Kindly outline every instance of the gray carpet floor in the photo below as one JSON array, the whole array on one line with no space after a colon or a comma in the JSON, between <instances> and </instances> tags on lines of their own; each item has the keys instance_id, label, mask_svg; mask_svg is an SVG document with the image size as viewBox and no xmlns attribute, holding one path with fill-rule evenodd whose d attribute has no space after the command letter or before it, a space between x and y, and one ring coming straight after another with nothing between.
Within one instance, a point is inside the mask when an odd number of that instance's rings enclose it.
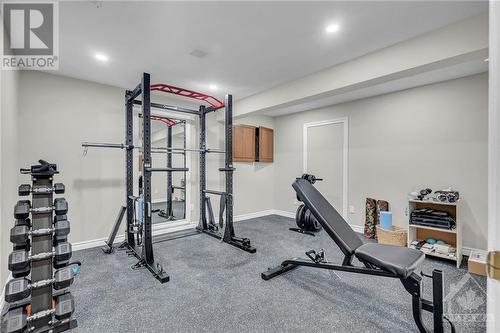
<instances>
[{"instance_id":1,"label":"gray carpet floor","mask_svg":"<svg viewBox=\"0 0 500 333\"><path fill-rule=\"evenodd\" d=\"M76 317L80 326L73 332L312 332L417 332L411 313L411 297L403 288L400 280L341 272L334 272L302 267L269 281L261 280L260 273L284 259L302 255L307 249L324 248L328 261L341 262L341 252L324 232L314 237L287 231L295 222L291 219L274 215L235 223L236 235L249 237L257 248L257 254L250 254L203 234L197 234L160 242L154 245L156 257L170 276L170 282L162 285L145 270L133 271L129 267L137 261L123 252L105 255L97 248L74 252L74 258L83 261L82 270L72 289L76 304ZM434 267L445 272L445 295L451 295L445 306L445 312L462 315L467 314L474 316L457 317L457 332L485 332L484 318L478 320L477 315L485 314L485 279L476 275L468 275L465 268L457 269L452 262L427 258L421 268L429 274ZM460 286L460 290L452 295L449 288L453 285ZM430 296L430 281L426 281L426 294Z\"/></svg>"}]
</instances>

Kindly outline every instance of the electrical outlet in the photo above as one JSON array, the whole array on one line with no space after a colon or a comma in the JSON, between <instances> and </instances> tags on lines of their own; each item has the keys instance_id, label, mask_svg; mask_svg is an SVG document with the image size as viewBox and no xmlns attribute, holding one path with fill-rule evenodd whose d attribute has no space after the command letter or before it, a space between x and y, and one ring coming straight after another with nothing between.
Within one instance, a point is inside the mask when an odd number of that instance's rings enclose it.
<instances>
[{"instance_id":1,"label":"electrical outlet","mask_svg":"<svg viewBox=\"0 0 500 333\"><path fill-rule=\"evenodd\" d=\"M355 212L355 207L352 205L350 205L349 208L349 212L350 214L354 214Z\"/></svg>"}]
</instances>

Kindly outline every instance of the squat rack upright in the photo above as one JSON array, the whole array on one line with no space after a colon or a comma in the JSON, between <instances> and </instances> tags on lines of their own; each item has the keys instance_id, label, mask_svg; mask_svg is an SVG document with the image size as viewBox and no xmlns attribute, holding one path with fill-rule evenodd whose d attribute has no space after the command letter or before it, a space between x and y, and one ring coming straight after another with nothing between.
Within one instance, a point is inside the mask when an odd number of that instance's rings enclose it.
<instances>
[{"instance_id":1,"label":"squat rack upright","mask_svg":"<svg viewBox=\"0 0 500 333\"><path fill-rule=\"evenodd\" d=\"M224 103L214 97L193 91L165 84L150 84L150 73L143 73L140 83L134 89L125 91L126 119L126 135L124 144L93 143L83 142L82 147L100 147L125 149L126 159L126 207L122 207L106 244L105 253L111 253L113 249L113 243L125 212L127 216L126 239L120 247L126 247L139 261L134 267L145 267L162 283L169 281L169 277L154 257L152 234L152 211L151 178L153 172L166 172L169 176L173 172L188 172L189 168L156 168L152 166L151 150L163 150L167 155L180 150L185 152L194 151L199 152L199 166L200 170L199 189L200 200L199 219L197 230L250 253L255 253L256 249L252 247L249 239L236 237L233 225L233 174L235 170L232 163L232 96L227 94ZM194 115L199 117L199 149L165 147L151 148L151 120L155 118L151 113L151 108L171 111ZM133 186L133 152L136 148L141 150L143 156L142 160L143 182L142 188L144 217L143 215L141 238L134 229L135 225ZM206 115L223 108L225 112L225 150L206 148ZM218 169L225 174L225 191L219 191L206 189L206 153L223 153L225 158L224 167ZM211 106L201 105L198 110L151 102L151 91L158 91L196 99ZM134 147L133 140L133 105L139 105L142 109L142 130L143 136L142 147ZM210 213L208 224L206 211L207 206L211 214L209 194L221 196L221 215L225 211L225 222L220 215L220 225L216 226ZM142 100L137 98L142 96Z\"/></svg>"}]
</instances>

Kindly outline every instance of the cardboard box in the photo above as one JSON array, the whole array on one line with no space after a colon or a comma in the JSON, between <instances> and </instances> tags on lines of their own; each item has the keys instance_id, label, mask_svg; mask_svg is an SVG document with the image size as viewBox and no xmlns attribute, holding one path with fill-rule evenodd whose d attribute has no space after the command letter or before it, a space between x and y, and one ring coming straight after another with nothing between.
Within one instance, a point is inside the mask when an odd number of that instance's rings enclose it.
<instances>
[{"instance_id":1,"label":"cardboard box","mask_svg":"<svg viewBox=\"0 0 500 333\"><path fill-rule=\"evenodd\" d=\"M475 250L470 253L468 261L468 272L471 273L480 275L485 276L487 276L486 269L486 262L487 252L483 251L477 251Z\"/></svg>"}]
</instances>

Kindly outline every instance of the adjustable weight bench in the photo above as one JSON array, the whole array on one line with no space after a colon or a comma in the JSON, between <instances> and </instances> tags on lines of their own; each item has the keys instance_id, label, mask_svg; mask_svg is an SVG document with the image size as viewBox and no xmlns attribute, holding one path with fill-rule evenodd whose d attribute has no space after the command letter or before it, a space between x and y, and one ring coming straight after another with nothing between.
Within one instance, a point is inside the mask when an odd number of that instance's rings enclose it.
<instances>
[{"instance_id":1,"label":"adjustable weight bench","mask_svg":"<svg viewBox=\"0 0 500 333\"><path fill-rule=\"evenodd\" d=\"M323 250L317 252L313 250L306 252L310 260L297 258L283 261L280 265L261 274L263 280L268 280L298 267L303 266L371 275L387 277L400 279L404 287L412 296L413 317L420 332L431 332L424 324L422 318L423 310L433 313L433 320L434 332L439 333L444 332L443 319L447 320L451 327L451 332L455 332L454 325L443 314L443 272L435 269L431 275L418 275L415 271L425 258L424 254L417 250L403 247L363 242L342 217L311 183L303 179L297 179L292 185L298 197L307 207L344 254L344 259L341 265L336 265L326 261ZM432 278L433 290L433 298L431 302L423 298L423 285L422 276ZM364 266L354 266L352 262L355 256Z\"/></svg>"}]
</instances>

